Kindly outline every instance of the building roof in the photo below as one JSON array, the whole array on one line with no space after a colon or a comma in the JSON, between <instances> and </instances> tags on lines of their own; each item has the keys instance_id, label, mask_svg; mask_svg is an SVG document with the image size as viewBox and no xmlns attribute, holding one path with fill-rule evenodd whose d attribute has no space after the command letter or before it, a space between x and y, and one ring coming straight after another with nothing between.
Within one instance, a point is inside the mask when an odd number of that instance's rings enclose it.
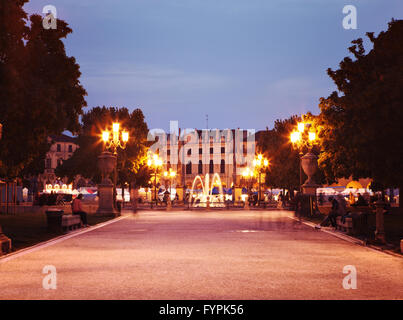
<instances>
[{"instance_id":1,"label":"building roof","mask_svg":"<svg viewBox=\"0 0 403 320\"><path fill-rule=\"evenodd\" d=\"M77 137L71 137L67 135L63 134L59 135L51 135L50 137L53 142L68 142L77 144Z\"/></svg>"}]
</instances>

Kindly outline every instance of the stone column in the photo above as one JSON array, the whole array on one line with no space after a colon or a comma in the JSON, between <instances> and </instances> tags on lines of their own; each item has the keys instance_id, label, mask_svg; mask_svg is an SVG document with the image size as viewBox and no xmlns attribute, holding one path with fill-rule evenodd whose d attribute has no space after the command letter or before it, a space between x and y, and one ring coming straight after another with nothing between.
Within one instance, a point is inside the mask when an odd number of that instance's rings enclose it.
<instances>
[{"instance_id":1,"label":"stone column","mask_svg":"<svg viewBox=\"0 0 403 320\"><path fill-rule=\"evenodd\" d=\"M98 209L96 214L102 216L116 216L119 214L116 210L114 204L114 191L113 184L109 176L113 171L116 164L116 157L112 153L108 152L103 152L98 158L98 165L102 173L103 180L98 186Z\"/></svg>"}]
</instances>

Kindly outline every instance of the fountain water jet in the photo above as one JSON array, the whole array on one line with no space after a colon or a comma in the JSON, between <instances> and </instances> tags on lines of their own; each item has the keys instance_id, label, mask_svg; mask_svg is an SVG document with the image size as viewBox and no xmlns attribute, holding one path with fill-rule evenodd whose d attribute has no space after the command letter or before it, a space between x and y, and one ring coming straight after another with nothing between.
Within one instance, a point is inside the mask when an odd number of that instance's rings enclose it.
<instances>
[{"instance_id":1,"label":"fountain water jet","mask_svg":"<svg viewBox=\"0 0 403 320\"><path fill-rule=\"evenodd\" d=\"M204 185L200 175L196 176L193 182L190 197L191 201L193 201L193 207L207 207L208 202L210 207L224 207L224 195L221 181L220 177L218 173L214 173L212 180L210 185L210 178L209 174L205 174L205 181ZM194 192L196 183L199 180L202 187L202 192L197 194L193 197ZM212 193L214 186L215 181L216 183L217 181L219 189L219 193L218 197L212 195Z\"/></svg>"}]
</instances>

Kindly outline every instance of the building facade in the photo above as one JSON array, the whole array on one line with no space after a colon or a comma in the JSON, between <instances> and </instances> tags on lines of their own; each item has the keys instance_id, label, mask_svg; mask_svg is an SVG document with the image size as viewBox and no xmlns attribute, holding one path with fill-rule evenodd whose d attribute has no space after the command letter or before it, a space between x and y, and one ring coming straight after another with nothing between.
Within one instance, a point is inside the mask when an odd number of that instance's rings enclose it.
<instances>
[{"instance_id":1,"label":"building facade","mask_svg":"<svg viewBox=\"0 0 403 320\"><path fill-rule=\"evenodd\" d=\"M161 184L169 184L191 188L195 177L199 175L203 181L206 174L213 175L217 173L220 177L221 182L223 186L228 188L240 184L243 170L252 163L255 153L255 133L251 130L232 129L220 130L216 129L202 130L193 129L189 130L179 129L176 134L163 134L157 135L155 145L150 148L151 153L158 153L163 163L161 170L162 172L172 170L176 172L176 177L171 181L161 181ZM160 178L164 180L163 173Z\"/></svg>"},{"instance_id":2,"label":"building facade","mask_svg":"<svg viewBox=\"0 0 403 320\"><path fill-rule=\"evenodd\" d=\"M48 137L48 141L51 145L50 149L46 155L45 160L45 168L44 173L39 176L39 180L43 185L48 184L54 184L58 182L58 178L55 174L56 167L64 161L70 158L78 147L77 138L71 137L63 134L59 136L52 136Z\"/></svg>"}]
</instances>

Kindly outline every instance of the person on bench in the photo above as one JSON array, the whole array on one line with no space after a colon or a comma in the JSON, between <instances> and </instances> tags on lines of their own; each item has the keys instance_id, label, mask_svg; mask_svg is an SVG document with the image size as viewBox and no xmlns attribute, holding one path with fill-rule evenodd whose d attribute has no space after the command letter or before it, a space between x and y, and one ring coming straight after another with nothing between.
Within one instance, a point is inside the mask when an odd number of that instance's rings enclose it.
<instances>
[{"instance_id":1,"label":"person on bench","mask_svg":"<svg viewBox=\"0 0 403 320\"><path fill-rule=\"evenodd\" d=\"M82 203L81 199L82 201L83 196L84 195L80 194L73 200L72 205L72 211L73 215L80 215L82 223L83 223L84 227L88 227L89 226L87 223L87 213L83 210Z\"/></svg>"},{"instance_id":2,"label":"person on bench","mask_svg":"<svg viewBox=\"0 0 403 320\"><path fill-rule=\"evenodd\" d=\"M333 197L331 195L328 199L331 203L332 205L331 210L329 213L321 223L315 226L316 229L321 229L322 226L326 226L330 223L332 227L336 228L337 224L336 222L336 218L339 214L339 204L337 200Z\"/></svg>"}]
</instances>

